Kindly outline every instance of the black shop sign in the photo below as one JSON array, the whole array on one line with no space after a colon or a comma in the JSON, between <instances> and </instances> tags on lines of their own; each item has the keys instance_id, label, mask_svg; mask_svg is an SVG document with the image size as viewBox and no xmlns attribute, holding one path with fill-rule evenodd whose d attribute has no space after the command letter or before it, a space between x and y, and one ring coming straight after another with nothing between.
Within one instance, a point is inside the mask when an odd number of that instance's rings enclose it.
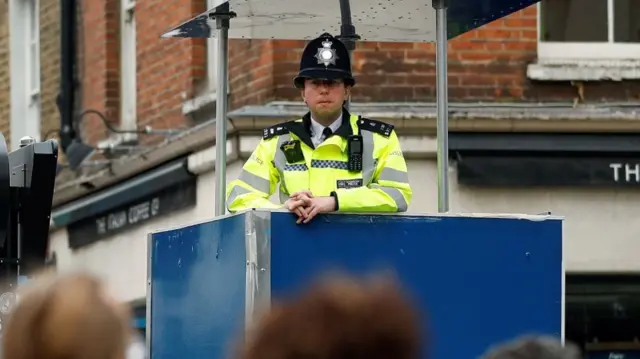
<instances>
[{"instance_id":1,"label":"black shop sign","mask_svg":"<svg viewBox=\"0 0 640 359\"><path fill-rule=\"evenodd\" d=\"M459 157L457 162L458 182L467 185L492 186L525 186L529 187L542 186L590 186L613 187L635 187L640 186L640 158L617 157L565 156L524 156L468 155Z\"/></svg>"},{"instance_id":2,"label":"black shop sign","mask_svg":"<svg viewBox=\"0 0 640 359\"><path fill-rule=\"evenodd\" d=\"M98 241L104 238L129 230L146 222L195 205L197 197L196 188L196 177L180 184L171 186L152 195L134 200L127 204L114 209L69 225L67 229L69 234L69 244L72 249L76 249Z\"/></svg>"}]
</instances>

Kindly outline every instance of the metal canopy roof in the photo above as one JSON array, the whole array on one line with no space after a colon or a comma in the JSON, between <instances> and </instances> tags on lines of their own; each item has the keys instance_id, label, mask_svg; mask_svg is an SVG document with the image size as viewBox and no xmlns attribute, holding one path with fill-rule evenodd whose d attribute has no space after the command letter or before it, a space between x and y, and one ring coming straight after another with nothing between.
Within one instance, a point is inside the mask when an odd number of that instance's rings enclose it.
<instances>
[{"instance_id":1,"label":"metal canopy roof","mask_svg":"<svg viewBox=\"0 0 640 359\"><path fill-rule=\"evenodd\" d=\"M219 2L218 6L189 20L165 33L162 37L216 37L216 20L211 16L227 5L237 16L230 21L229 38L274 39L311 39L326 31L338 36L342 22L341 9L337 0L329 2L321 0L231 0ZM432 0L350 0L351 20L361 41L418 42L436 42L436 12L432 6ZM449 0L447 12L448 39L452 38L534 4L536 0Z\"/></svg>"}]
</instances>

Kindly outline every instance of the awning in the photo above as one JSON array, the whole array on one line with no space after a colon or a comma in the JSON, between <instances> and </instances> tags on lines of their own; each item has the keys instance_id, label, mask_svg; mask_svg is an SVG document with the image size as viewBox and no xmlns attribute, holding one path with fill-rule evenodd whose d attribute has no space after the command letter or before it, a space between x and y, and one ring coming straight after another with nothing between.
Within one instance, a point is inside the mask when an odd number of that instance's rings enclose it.
<instances>
[{"instance_id":1,"label":"awning","mask_svg":"<svg viewBox=\"0 0 640 359\"><path fill-rule=\"evenodd\" d=\"M457 164L458 183L465 185L513 187L560 186L640 186L640 134L556 134L522 133L517 134L503 133L450 133L450 155Z\"/></svg>"},{"instance_id":2,"label":"awning","mask_svg":"<svg viewBox=\"0 0 640 359\"><path fill-rule=\"evenodd\" d=\"M627 152L640 154L640 134L580 134L568 133L564 134L536 133L489 133L455 132L449 134L450 152L463 152L467 153L476 152L525 152L548 153L566 152L571 153L622 153Z\"/></svg>"},{"instance_id":3,"label":"awning","mask_svg":"<svg viewBox=\"0 0 640 359\"><path fill-rule=\"evenodd\" d=\"M154 169L96 193L63 206L52 211L52 218L56 227L63 227L93 217L111 210L147 197L164 189L185 182L195 176L188 171L186 157Z\"/></svg>"}]
</instances>

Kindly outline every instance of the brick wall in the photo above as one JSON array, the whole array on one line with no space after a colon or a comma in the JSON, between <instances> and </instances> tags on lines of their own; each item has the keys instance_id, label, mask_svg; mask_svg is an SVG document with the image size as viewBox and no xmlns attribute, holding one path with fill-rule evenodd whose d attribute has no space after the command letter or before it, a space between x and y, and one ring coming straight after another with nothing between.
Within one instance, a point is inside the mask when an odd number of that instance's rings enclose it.
<instances>
[{"instance_id":1,"label":"brick wall","mask_svg":"<svg viewBox=\"0 0 640 359\"><path fill-rule=\"evenodd\" d=\"M525 75L526 65L536 58L536 11L534 6L492 23L449 42L449 95L452 100L525 100L530 90ZM430 43L386 43L362 42L357 44L353 60L353 69L358 82L353 94L354 101L435 101L435 45ZM253 53L247 51L248 40L231 40L231 51L244 54L243 69L231 70L233 86L234 106L243 105L250 97L254 102L258 98L299 100L299 93L292 85L292 81L298 70L299 61L305 41L283 41L253 42L252 51L261 46L265 51ZM259 86L256 92L255 87L238 85L247 83L248 78ZM248 62L252 62L255 66L244 66Z\"/></svg>"},{"instance_id":2,"label":"brick wall","mask_svg":"<svg viewBox=\"0 0 640 359\"><path fill-rule=\"evenodd\" d=\"M452 101L535 101L572 100L576 90L567 83L534 83L525 77L526 66L536 58L536 9L531 7L449 42L449 94ZM183 122L182 105L184 99L194 97L206 77L206 47L203 39L163 39L158 36L169 27L179 23L205 9L205 0L180 0L168 2L160 0L138 1L136 12L138 35L138 116L140 124L151 124L156 127L174 127ZM435 97L435 48L433 44L419 43L359 43L355 53L353 67L359 83L353 94L356 101L433 101ZM119 0L80 1L79 66L81 89L78 108L100 110L114 125L119 122L120 91L119 74ZM277 100L297 100L300 94L291 86L305 42L278 40L230 40L230 63L231 108ZM43 135L59 126L59 114L55 104L59 83L59 0L40 0ZM10 122L8 8L7 2L0 2L0 129L8 140ZM638 99L640 92L637 82L600 82L587 85L588 101ZM107 137L108 133L103 124L95 118L88 118L82 123L86 129L84 135L93 142Z\"/></svg>"},{"instance_id":3,"label":"brick wall","mask_svg":"<svg viewBox=\"0 0 640 359\"><path fill-rule=\"evenodd\" d=\"M576 90L567 83L534 83L525 77L526 66L536 58L536 9L531 7L449 42L449 94L452 101L537 101L572 100ZM138 2L136 10L138 55L138 116L140 124L151 124L155 127L175 127L184 121L182 106L184 99L196 96L206 77L206 47L204 39L163 39L158 36L170 27L204 10L205 0L146 0ZM435 48L433 44L419 43L359 43L355 53L353 67L359 83L353 94L356 101L433 101L435 97ZM119 122L120 91L119 74L119 0L79 1L79 75L81 79L80 109L95 109L104 113L113 125ZM230 40L230 66L231 108L277 100L298 100L300 94L291 86L305 42L278 40ZM59 126L59 114L55 104L59 83L59 0L40 0L43 134ZM10 122L8 10L7 2L0 2L0 129L8 139ZM587 85L588 100L597 101L612 99L619 100L639 99L640 89L637 82L600 82ZM108 133L103 124L95 118L86 118L84 136L92 142L106 138Z\"/></svg>"},{"instance_id":4,"label":"brick wall","mask_svg":"<svg viewBox=\"0 0 640 359\"><path fill-rule=\"evenodd\" d=\"M7 142L9 141L10 137L9 127L10 123L10 87L9 64L9 28L8 5L5 1L0 1L0 131L4 136ZM7 146L11 146L8 142Z\"/></svg>"},{"instance_id":5,"label":"brick wall","mask_svg":"<svg viewBox=\"0 0 640 359\"><path fill-rule=\"evenodd\" d=\"M137 3L135 11L137 34L137 116L140 125L152 125L159 128L168 128L175 127L184 120L181 109L184 98L194 96L196 88L205 76L205 66L206 44L204 39L163 39L159 36L171 26L179 23L192 16L205 10L205 0L144 0ZM81 26L82 34L79 46L80 51L81 109L93 109L102 112L112 124L119 125L120 109L120 47L119 33L120 21L120 0L100 0L98 1L83 1ZM108 137L108 131L99 119L87 116L82 122L85 139L92 143Z\"/></svg>"},{"instance_id":6,"label":"brick wall","mask_svg":"<svg viewBox=\"0 0 640 359\"><path fill-rule=\"evenodd\" d=\"M118 12L120 3L116 0L102 0L100 1L82 1L79 11L82 20L78 24L78 75L81 80L79 106L82 110L89 109L96 110L104 114L111 123L117 124L119 117L119 42L118 35L119 21ZM107 130L97 118L88 116L83 119L82 124L86 141L93 142L108 136Z\"/></svg>"},{"instance_id":7,"label":"brick wall","mask_svg":"<svg viewBox=\"0 0 640 359\"><path fill-rule=\"evenodd\" d=\"M273 61L280 59L287 63L298 54L279 51L274 53L277 43L269 40L240 40L232 39L229 44L229 79L231 91L230 107L231 109L250 104L262 104L275 98L276 88L275 89L276 78L280 64Z\"/></svg>"},{"instance_id":8,"label":"brick wall","mask_svg":"<svg viewBox=\"0 0 640 359\"><path fill-rule=\"evenodd\" d=\"M206 9L204 0L180 0L168 2L160 0L138 1L136 12L136 24L138 32L138 91L137 95L139 123L163 127L171 127L184 120L181 109L184 99L195 96L205 76L206 50L204 41L200 39L162 39L158 36L169 28ZM526 100L530 89L524 75L526 65L536 57L536 8L529 8L504 20L500 20L450 43L449 47L450 95L453 100ZM435 54L433 44L417 43L359 43L354 58L354 69L359 82L354 93L355 101L432 101L435 97ZM252 104L260 104L274 100L299 100L299 92L292 87L292 80L298 70L299 57L304 46L304 41L274 40L230 40L230 66L231 108ZM118 0L83 1L82 82L82 109L93 108L105 113L114 124L119 122L119 95ZM105 127L96 119L83 121L86 129L85 136L94 141L108 136Z\"/></svg>"},{"instance_id":9,"label":"brick wall","mask_svg":"<svg viewBox=\"0 0 640 359\"><path fill-rule=\"evenodd\" d=\"M568 82L532 82L526 78L526 66L537 58L537 13L535 5L450 41L448 46L449 94L451 101L570 101L576 96L576 89ZM355 101L435 101L435 45L428 43L359 43L354 54L353 68L358 82L353 94ZM292 87L292 80L298 70L299 58L305 43L301 41L278 41L262 42L243 40L231 40L231 50L242 54L243 58L236 70L231 72L234 106L244 105L250 99L299 99L299 92ZM640 94L639 82L596 82L586 84L587 101L618 100L638 99ZM247 78L260 87L244 86ZM251 43L253 52L246 50Z\"/></svg>"},{"instance_id":10,"label":"brick wall","mask_svg":"<svg viewBox=\"0 0 640 359\"><path fill-rule=\"evenodd\" d=\"M42 121L41 128L43 136L60 129L60 117L56 102L56 98L59 92L60 58L60 0L40 0L40 53L41 75L41 111ZM56 137L49 135L49 138Z\"/></svg>"},{"instance_id":11,"label":"brick wall","mask_svg":"<svg viewBox=\"0 0 640 359\"><path fill-rule=\"evenodd\" d=\"M195 94L199 84L205 78L206 44L205 39L186 39L175 41L171 39L162 39L158 36L168 30L168 25L173 26L190 17L206 10L206 2L202 0L181 0L177 1L155 0L147 0L138 2L136 15L142 30L138 35L138 48L137 52L138 60L138 117L141 124L151 123L156 127L175 127L183 121L182 106L185 97L191 97Z\"/></svg>"},{"instance_id":12,"label":"brick wall","mask_svg":"<svg viewBox=\"0 0 640 359\"><path fill-rule=\"evenodd\" d=\"M41 79L42 123L41 128L43 137L51 131L59 128L59 114L54 101L58 93L59 81L59 4L59 0L40 0L40 27ZM10 147L10 75L9 52L10 48L9 39L8 2L0 1L0 130L5 137L8 146ZM56 137L50 134L49 138Z\"/></svg>"},{"instance_id":13,"label":"brick wall","mask_svg":"<svg viewBox=\"0 0 640 359\"><path fill-rule=\"evenodd\" d=\"M535 97L525 75L526 65L536 58L536 7L530 7L507 18L492 23L449 42L449 96L454 101L488 100L517 101ZM386 43L362 42L357 44L353 60L353 69L358 82L353 94L354 101L435 101L435 45L430 43ZM232 56L231 79L233 99L232 107L275 99L299 100L299 93L292 85L292 81L298 70L299 61L305 42L276 40L270 41L232 40L230 46Z\"/></svg>"},{"instance_id":14,"label":"brick wall","mask_svg":"<svg viewBox=\"0 0 640 359\"><path fill-rule=\"evenodd\" d=\"M449 93L451 101L571 101L577 91L568 83L534 83L526 78L526 66L536 59L536 8L533 6L449 42ZM144 0L138 2L136 11L138 71L137 112L139 123L162 127L174 127L185 120L182 111L183 100L196 96L206 77L206 47L203 39L161 39L160 34L205 9L205 0ZM425 43L359 43L355 53L353 67L359 83L354 92L355 101L435 101L435 45ZM304 41L266 40L230 40L230 67L231 109L250 104L261 104L274 100L298 100L300 94L292 86L292 80L298 70L299 57L304 46ZM115 124L119 123L119 0L83 1L81 45L82 108L100 110ZM635 82L587 84L591 100L616 99L632 99L637 92ZM85 119L85 137L93 141L106 138L108 133L99 120Z\"/></svg>"}]
</instances>

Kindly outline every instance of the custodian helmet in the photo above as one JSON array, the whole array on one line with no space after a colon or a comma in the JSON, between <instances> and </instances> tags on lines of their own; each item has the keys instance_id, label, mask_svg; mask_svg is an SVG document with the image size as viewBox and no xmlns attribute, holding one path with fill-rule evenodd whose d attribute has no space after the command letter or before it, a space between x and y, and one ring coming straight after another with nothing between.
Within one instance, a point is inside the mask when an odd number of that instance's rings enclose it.
<instances>
[{"instance_id":1,"label":"custodian helmet","mask_svg":"<svg viewBox=\"0 0 640 359\"><path fill-rule=\"evenodd\" d=\"M317 38L308 43L303 52L300 64L300 70L298 75L294 80L295 87L302 88L304 84L304 79L316 79L343 80L347 86L355 86L355 80L352 76L350 58L349 53L344 44L339 40L328 33L324 33Z\"/></svg>"}]
</instances>

